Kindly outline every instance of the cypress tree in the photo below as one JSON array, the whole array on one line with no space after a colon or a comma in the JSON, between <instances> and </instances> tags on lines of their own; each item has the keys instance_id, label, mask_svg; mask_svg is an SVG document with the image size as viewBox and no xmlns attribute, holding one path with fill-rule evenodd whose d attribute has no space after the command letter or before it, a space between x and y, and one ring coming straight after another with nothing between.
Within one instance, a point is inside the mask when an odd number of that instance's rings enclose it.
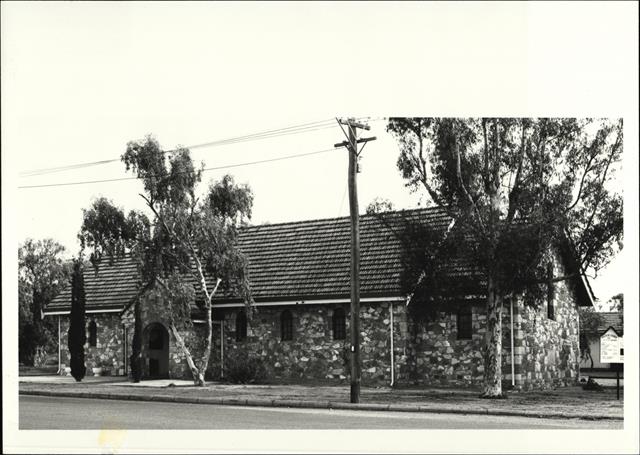
<instances>
[{"instance_id":1,"label":"cypress tree","mask_svg":"<svg viewBox=\"0 0 640 455\"><path fill-rule=\"evenodd\" d=\"M134 331L132 343L132 353L130 357L131 371L132 378L134 383L140 382L142 375L142 356L141 358L142 342L141 336L142 330L142 324L140 304L140 300L139 296L135 302L134 311Z\"/></svg>"},{"instance_id":2,"label":"cypress tree","mask_svg":"<svg viewBox=\"0 0 640 455\"><path fill-rule=\"evenodd\" d=\"M84 378L86 371L84 355L84 345L86 341L85 320L85 296L82 261L79 259L74 262L73 266L71 303L70 324L68 334L68 346L70 354L71 375L79 382Z\"/></svg>"}]
</instances>

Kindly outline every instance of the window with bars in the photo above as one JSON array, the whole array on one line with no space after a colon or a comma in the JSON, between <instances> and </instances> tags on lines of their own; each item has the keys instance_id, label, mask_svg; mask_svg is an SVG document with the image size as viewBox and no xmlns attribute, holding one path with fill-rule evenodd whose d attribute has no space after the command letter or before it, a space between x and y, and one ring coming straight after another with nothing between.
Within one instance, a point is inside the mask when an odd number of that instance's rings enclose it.
<instances>
[{"instance_id":1,"label":"window with bars","mask_svg":"<svg viewBox=\"0 0 640 455\"><path fill-rule=\"evenodd\" d=\"M334 340L344 340L346 337L346 321L345 312L343 308L336 308L333 313L332 318L332 332Z\"/></svg>"},{"instance_id":2,"label":"window with bars","mask_svg":"<svg viewBox=\"0 0 640 455\"><path fill-rule=\"evenodd\" d=\"M472 339L472 313L471 308L463 308L458 311L456 320L457 324L457 339Z\"/></svg>"},{"instance_id":3,"label":"window with bars","mask_svg":"<svg viewBox=\"0 0 640 455\"><path fill-rule=\"evenodd\" d=\"M247 336L247 319L244 311L240 311L236 317L235 330L235 335L236 341L240 342L245 340Z\"/></svg>"},{"instance_id":4,"label":"window with bars","mask_svg":"<svg viewBox=\"0 0 640 455\"><path fill-rule=\"evenodd\" d=\"M288 310L284 310L281 314L280 323L281 327L281 341L289 341L293 339L293 320L291 312Z\"/></svg>"}]
</instances>

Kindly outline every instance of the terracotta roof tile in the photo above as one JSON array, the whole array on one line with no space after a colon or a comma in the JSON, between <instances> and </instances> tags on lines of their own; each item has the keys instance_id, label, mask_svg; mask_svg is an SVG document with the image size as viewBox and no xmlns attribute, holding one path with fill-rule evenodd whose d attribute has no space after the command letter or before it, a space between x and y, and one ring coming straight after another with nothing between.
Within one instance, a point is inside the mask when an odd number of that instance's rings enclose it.
<instances>
[{"instance_id":1,"label":"terracotta roof tile","mask_svg":"<svg viewBox=\"0 0 640 455\"><path fill-rule=\"evenodd\" d=\"M609 327L613 327L616 332L620 335L623 335L623 312L601 312L597 314L600 314L601 320L597 328L598 334L602 335ZM579 321L582 323L582 319ZM580 328L583 330L583 327Z\"/></svg>"},{"instance_id":2,"label":"terracotta roof tile","mask_svg":"<svg viewBox=\"0 0 640 455\"><path fill-rule=\"evenodd\" d=\"M244 227L239 236L239 247L249 259L249 276L255 301L346 297L350 296L350 221L348 217ZM386 213L381 215L360 215L361 264L361 296L397 296L402 294L400 278L403 266L402 257L402 246L397 234L406 219L428 224L439 229L445 229L450 219L441 209L427 208ZM132 259L128 257L101 266L97 275L89 268L85 273L86 309L122 308L136 295L137 285L136 267ZM70 303L70 290L66 289L48 306L47 311L68 310ZM229 299L234 296L221 297L216 300ZM458 267L465 267L462 262Z\"/></svg>"}]
</instances>

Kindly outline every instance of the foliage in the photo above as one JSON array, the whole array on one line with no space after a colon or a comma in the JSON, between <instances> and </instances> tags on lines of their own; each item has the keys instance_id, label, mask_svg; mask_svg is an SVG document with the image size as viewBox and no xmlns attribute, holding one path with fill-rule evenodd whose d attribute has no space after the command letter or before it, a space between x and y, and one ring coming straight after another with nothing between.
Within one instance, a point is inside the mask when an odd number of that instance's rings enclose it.
<instances>
[{"instance_id":1,"label":"foliage","mask_svg":"<svg viewBox=\"0 0 640 455\"><path fill-rule=\"evenodd\" d=\"M225 358L225 377L228 382L239 384L246 384L259 383L265 380L267 376L266 368L262 359L258 357L250 355L244 351L235 350Z\"/></svg>"},{"instance_id":2,"label":"foliage","mask_svg":"<svg viewBox=\"0 0 640 455\"><path fill-rule=\"evenodd\" d=\"M586 383L582 385L583 390L592 391L602 392L603 391L603 387L592 378L589 378Z\"/></svg>"},{"instance_id":3,"label":"foliage","mask_svg":"<svg viewBox=\"0 0 640 455\"><path fill-rule=\"evenodd\" d=\"M62 259L64 247L51 239L38 240L28 239L18 248L18 264L19 268L18 277L19 328L19 360L28 365L33 365L37 350L54 350L57 346L57 339L54 334L55 330L50 321L41 317L42 311L46 306L66 285L70 271L69 264Z\"/></svg>"},{"instance_id":4,"label":"foliage","mask_svg":"<svg viewBox=\"0 0 640 455\"><path fill-rule=\"evenodd\" d=\"M83 226L81 231L78 235L82 250L87 248L91 249L90 260L97 270L100 261L105 254L112 261L114 257L123 255L127 250L132 248L139 233L148 230L148 220L145 215L132 210L126 218L123 210L103 196L93 202L90 209L83 209Z\"/></svg>"},{"instance_id":5,"label":"foliage","mask_svg":"<svg viewBox=\"0 0 640 455\"><path fill-rule=\"evenodd\" d=\"M366 209L366 214L376 214L380 213L387 212L394 210L394 205L390 200L377 197L372 201L370 202Z\"/></svg>"},{"instance_id":6,"label":"foliage","mask_svg":"<svg viewBox=\"0 0 640 455\"><path fill-rule=\"evenodd\" d=\"M610 307L610 311L616 311L622 313L624 312L624 294L622 293L618 293L610 298L611 305Z\"/></svg>"},{"instance_id":7,"label":"foliage","mask_svg":"<svg viewBox=\"0 0 640 455\"><path fill-rule=\"evenodd\" d=\"M580 338L579 342L580 350L580 357L581 361L585 361L589 360L591 364L589 368L593 368L594 362L592 355L590 346L592 342L596 341L601 336L598 332L598 327L604 325L604 319L600 313L596 312L593 308L589 308L580 312Z\"/></svg>"},{"instance_id":8,"label":"foliage","mask_svg":"<svg viewBox=\"0 0 640 455\"><path fill-rule=\"evenodd\" d=\"M470 270L478 271L486 295L487 317L487 336L485 346L485 396L500 395L501 336L500 309L505 298L523 292L528 304L536 305L554 287L552 283L602 268L622 246L622 198L610 188L622 154L622 122L567 119L501 119L390 118L387 128L396 138L400 148L398 168L412 191L425 190L429 204L441 207L455 223L442 239L431 233L423 243L422 271L416 258L411 258L407 274L424 281L422 301L432 302L456 299L457 289L439 285L437 262L457 257L467 258ZM567 252L569 271L565 276L553 276L550 252L558 249Z\"/></svg>"},{"instance_id":9,"label":"foliage","mask_svg":"<svg viewBox=\"0 0 640 455\"><path fill-rule=\"evenodd\" d=\"M156 140L149 136L145 140L130 142L122 158L127 170L131 171L142 181L145 192L141 195L152 215L151 219L139 212L130 212L126 218L123 210L107 200L98 200L84 214L84 221L79 235L82 245L90 248L96 260L105 255L112 259L129 251L137 261L141 277L140 286L149 289L158 285L166 303L161 309L165 318L171 322L171 331L186 357L197 384L203 384L211 349L211 309L213 296L218 290L244 298L249 310L252 301L247 273L247 260L236 247L238 231L250 219L253 196L248 186L236 184L231 176L224 176L220 181L210 184L204 197L198 197L197 190L203 173L193 163L188 149L180 148L168 153L164 152ZM207 322L204 353L195 361L181 338L178 331L189 325L193 311L199 311ZM192 291L195 285L199 292Z\"/></svg>"},{"instance_id":10,"label":"foliage","mask_svg":"<svg viewBox=\"0 0 640 455\"><path fill-rule=\"evenodd\" d=\"M68 334L68 347L70 355L70 359L71 375L79 382L83 379L86 373L84 350L84 346L86 342L85 315L85 294L84 285L83 268L81 260L76 260L73 265L73 271L71 283L72 288L71 299L71 303L70 324Z\"/></svg>"}]
</instances>

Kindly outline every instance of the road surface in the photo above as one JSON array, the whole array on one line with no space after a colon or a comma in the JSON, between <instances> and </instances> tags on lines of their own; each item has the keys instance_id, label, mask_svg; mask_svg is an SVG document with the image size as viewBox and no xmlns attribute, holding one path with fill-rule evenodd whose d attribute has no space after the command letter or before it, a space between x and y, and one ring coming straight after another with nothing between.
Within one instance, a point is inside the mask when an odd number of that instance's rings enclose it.
<instances>
[{"instance_id":1,"label":"road surface","mask_svg":"<svg viewBox=\"0 0 640 455\"><path fill-rule=\"evenodd\" d=\"M227 406L171 403L19 395L19 426L20 430L33 429L584 429L588 428L607 429L622 429L623 421L589 421L573 419L545 419L520 417L365 411Z\"/></svg>"}]
</instances>

